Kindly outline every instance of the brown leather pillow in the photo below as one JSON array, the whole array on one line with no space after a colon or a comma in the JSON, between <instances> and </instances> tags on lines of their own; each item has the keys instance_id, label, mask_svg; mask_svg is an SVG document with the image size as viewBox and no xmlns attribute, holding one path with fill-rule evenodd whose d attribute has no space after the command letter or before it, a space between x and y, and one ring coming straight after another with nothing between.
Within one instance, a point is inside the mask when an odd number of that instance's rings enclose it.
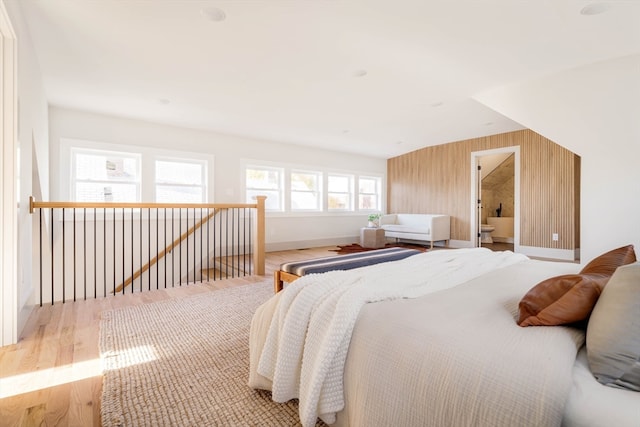
<instances>
[{"instance_id":1,"label":"brown leather pillow","mask_svg":"<svg viewBox=\"0 0 640 427\"><path fill-rule=\"evenodd\" d=\"M586 265L579 274L563 275L544 280L536 285L524 296L519 305L520 312L518 322L519 326L549 326L567 324L578 322L588 318L604 287L617 267L635 262L636 258L633 245L629 245L608 252L599 256Z\"/></svg>"},{"instance_id":2,"label":"brown leather pillow","mask_svg":"<svg viewBox=\"0 0 640 427\"><path fill-rule=\"evenodd\" d=\"M618 248L601 255L594 259L583 268L580 273L583 274L603 274L608 276L612 276L616 269L620 266L636 262L636 256L633 245L630 245Z\"/></svg>"}]
</instances>

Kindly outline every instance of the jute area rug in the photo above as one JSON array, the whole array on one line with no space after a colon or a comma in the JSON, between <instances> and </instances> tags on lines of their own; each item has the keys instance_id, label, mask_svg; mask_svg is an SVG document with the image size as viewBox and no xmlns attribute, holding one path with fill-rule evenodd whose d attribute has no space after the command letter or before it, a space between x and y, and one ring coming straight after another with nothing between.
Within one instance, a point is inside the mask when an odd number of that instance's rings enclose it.
<instances>
[{"instance_id":1,"label":"jute area rug","mask_svg":"<svg viewBox=\"0 0 640 427\"><path fill-rule=\"evenodd\" d=\"M283 404L273 402L268 392L251 390L247 385L249 364L248 341L250 322L255 309L273 294L272 281L219 290L184 298L107 311L102 314L99 342L103 373L103 384L101 417L103 426L300 426L296 401Z\"/></svg>"}]
</instances>

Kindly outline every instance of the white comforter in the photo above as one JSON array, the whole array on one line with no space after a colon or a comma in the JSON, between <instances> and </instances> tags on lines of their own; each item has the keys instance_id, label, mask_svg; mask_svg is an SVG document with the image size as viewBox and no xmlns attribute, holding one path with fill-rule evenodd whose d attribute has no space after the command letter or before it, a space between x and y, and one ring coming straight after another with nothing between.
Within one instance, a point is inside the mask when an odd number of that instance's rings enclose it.
<instances>
[{"instance_id":1,"label":"white comforter","mask_svg":"<svg viewBox=\"0 0 640 427\"><path fill-rule=\"evenodd\" d=\"M367 303L404 298L413 298L453 287L493 270L526 260L526 256L507 252L491 252L485 248L438 251L412 256L404 260L348 271L336 271L318 275L309 275L299 279L281 293L276 310L270 324L257 369L258 374L270 380L273 400L281 403L298 397L300 417L303 426L315 425L317 417L330 424L336 421L336 413L344 408L343 376L345 362L353 328L361 308Z\"/></svg>"}]
</instances>

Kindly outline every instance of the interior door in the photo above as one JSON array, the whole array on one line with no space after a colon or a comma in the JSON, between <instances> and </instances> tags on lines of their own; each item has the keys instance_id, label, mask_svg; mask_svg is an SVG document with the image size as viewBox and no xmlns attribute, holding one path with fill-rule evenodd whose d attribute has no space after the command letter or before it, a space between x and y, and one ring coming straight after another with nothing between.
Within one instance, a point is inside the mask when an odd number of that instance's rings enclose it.
<instances>
[{"instance_id":1,"label":"interior door","mask_svg":"<svg viewBox=\"0 0 640 427\"><path fill-rule=\"evenodd\" d=\"M482 167L478 164L477 168L476 183L477 204L476 215L476 226L477 230L476 237L476 246L480 248L482 244L481 239L481 234L482 212Z\"/></svg>"}]
</instances>

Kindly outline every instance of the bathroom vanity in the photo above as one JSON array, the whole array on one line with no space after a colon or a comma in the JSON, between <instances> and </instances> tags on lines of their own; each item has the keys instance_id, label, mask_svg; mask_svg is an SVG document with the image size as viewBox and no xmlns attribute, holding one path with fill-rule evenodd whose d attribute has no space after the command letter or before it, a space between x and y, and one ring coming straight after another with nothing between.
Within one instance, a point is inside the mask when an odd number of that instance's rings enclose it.
<instances>
[{"instance_id":1,"label":"bathroom vanity","mask_svg":"<svg viewBox=\"0 0 640 427\"><path fill-rule=\"evenodd\" d=\"M491 234L492 239L497 242L512 243L514 242L514 217L487 217L487 224L493 226L494 230Z\"/></svg>"}]
</instances>

